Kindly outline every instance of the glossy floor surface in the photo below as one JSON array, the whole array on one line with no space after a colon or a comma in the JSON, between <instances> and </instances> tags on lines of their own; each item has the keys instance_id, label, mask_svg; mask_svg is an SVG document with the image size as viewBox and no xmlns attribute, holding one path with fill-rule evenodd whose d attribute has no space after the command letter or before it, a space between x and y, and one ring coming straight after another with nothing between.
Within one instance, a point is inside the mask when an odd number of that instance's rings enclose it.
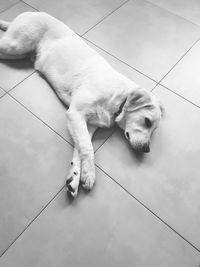
<instances>
[{"instance_id":1,"label":"glossy floor surface","mask_svg":"<svg viewBox=\"0 0 200 267\"><path fill-rule=\"evenodd\" d=\"M67 198L65 183L73 150L72 141L66 127L65 108L57 98L49 84L36 72L28 60L0 62L0 240L0 267L121 267L200 267L200 170L199 166L200 162L200 2L196 0L189 1L167 0L83 0L24 0L0 0L0 19L11 20L24 11L46 11L66 23L90 45L106 58L110 64L126 76L155 93L165 108L165 114L159 129L154 134L151 146L151 152L142 156L136 155L128 145L121 131L116 127L105 130L99 130L94 137L97 182L93 190L88 194L81 189L78 197L73 201Z\"/></svg>"}]
</instances>

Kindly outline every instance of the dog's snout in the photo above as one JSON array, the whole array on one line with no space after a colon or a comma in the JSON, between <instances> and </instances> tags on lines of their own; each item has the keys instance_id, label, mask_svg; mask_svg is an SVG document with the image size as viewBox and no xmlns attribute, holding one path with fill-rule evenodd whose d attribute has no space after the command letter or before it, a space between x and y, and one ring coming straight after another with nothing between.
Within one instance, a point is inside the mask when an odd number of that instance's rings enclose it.
<instances>
[{"instance_id":1,"label":"dog's snout","mask_svg":"<svg viewBox=\"0 0 200 267\"><path fill-rule=\"evenodd\" d=\"M142 148L142 152L146 153L150 152L150 145L151 144L148 143L144 144Z\"/></svg>"},{"instance_id":2,"label":"dog's snout","mask_svg":"<svg viewBox=\"0 0 200 267\"><path fill-rule=\"evenodd\" d=\"M130 137L129 132L126 132L125 134L128 140L130 140Z\"/></svg>"}]
</instances>

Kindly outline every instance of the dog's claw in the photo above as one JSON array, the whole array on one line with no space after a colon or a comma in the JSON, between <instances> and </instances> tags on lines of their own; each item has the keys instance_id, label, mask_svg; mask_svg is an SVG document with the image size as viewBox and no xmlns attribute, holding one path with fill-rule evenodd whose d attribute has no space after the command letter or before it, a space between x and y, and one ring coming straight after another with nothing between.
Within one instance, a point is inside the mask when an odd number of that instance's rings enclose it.
<instances>
[{"instance_id":1,"label":"dog's claw","mask_svg":"<svg viewBox=\"0 0 200 267\"><path fill-rule=\"evenodd\" d=\"M72 182L73 178L74 177L69 177L71 178L67 179L66 184L67 186Z\"/></svg>"},{"instance_id":2,"label":"dog's claw","mask_svg":"<svg viewBox=\"0 0 200 267\"><path fill-rule=\"evenodd\" d=\"M73 194L75 192L75 188L73 188L71 184L68 184L68 191L72 192Z\"/></svg>"},{"instance_id":3,"label":"dog's claw","mask_svg":"<svg viewBox=\"0 0 200 267\"><path fill-rule=\"evenodd\" d=\"M78 188L74 188L71 184L68 184L67 187L67 192L70 197L75 198L76 197L78 192Z\"/></svg>"},{"instance_id":4,"label":"dog's claw","mask_svg":"<svg viewBox=\"0 0 200 267\"><path fill-rule=\"evenodd\" d=\"M73 199L76 198L77 194L77 191L76 193L70 192L72 191L67 190L67 193L69 197Z\"/></svg>"}]
</instances>

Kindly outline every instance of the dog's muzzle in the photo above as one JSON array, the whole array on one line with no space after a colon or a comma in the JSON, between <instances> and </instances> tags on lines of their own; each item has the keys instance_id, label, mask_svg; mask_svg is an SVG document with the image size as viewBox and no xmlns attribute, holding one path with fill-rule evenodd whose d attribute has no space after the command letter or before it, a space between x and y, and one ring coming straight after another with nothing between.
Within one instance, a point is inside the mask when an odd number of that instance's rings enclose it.
<instances>
[{"instance_id":1,"label":"dog's muzzle","mask_svg":"<svg viewBox=\"0 0 200 267\"><path fill-rule=\"evenodd\" d=\"M137 141L131 142L129 133L127 132L125 132L125 135L127 139L131 145L133 149L137 152L141 152L146 153L150 152L150 142L148 141L149 142L145 142Z\"/></svg>"},{"instance_id":2,"label":"dog's muzzle","mask_svg":"<svg viewBox=\"0 0 200 267\"><path fill-rule=\"evenodd\" d=\"M146 143L137 143L131 144L133 149L137 152L147 153L150 152L150 143L148 142Z\"/></svg>"}]
</instances>

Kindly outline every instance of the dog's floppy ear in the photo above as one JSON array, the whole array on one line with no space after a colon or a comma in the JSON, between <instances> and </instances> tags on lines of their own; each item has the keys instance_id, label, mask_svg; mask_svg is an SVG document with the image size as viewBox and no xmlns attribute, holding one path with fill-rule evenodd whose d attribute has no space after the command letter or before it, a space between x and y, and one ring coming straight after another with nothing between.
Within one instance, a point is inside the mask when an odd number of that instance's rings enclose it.
<instances>
[{"instance_id":1,"label":"dog's floppy ear","mask_svg":"<svg viewBox=\"0 0 200 267\"><path fill-rule=\"evenodd\" d=\"M138 87L128 95L121 111L117 117L116 117L115 121L118 122L122 121L122 120L124 117L126 111L129 112L133 112L131 111L137 110L143 107L147 106L151 106L152 104L150 93L146 90L139 87Z\"/></svg>"},{"instance_id":2,"label":"dog's floppy ear","mask_svg":"<svg viewBox=\"0 0 200 267\"><path fill-rule=\"evenodd\" d=\"M141 108L146 106L150 106L152 105L152 101L151 97L150 92L142 88L137 88L139 89L136 89L132 92L130 94L127 99L126 103L124 107L126 111L131 112L135 110L137 110Z\"/></svg>"}]
</instances>

